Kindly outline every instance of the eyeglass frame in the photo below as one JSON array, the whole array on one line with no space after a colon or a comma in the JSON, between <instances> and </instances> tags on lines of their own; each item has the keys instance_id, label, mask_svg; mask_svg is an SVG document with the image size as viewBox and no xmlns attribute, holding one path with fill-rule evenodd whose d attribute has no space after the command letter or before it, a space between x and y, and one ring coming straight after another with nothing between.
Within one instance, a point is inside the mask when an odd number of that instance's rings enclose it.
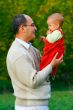
<instances>
[{"instance_id":1,"label":"eyeglass frame","mask_svg":"<svg viewBox=\"0 0 73 110\"><path fill-rule=\"evenodd\" d=\"M25 25L23 26L28 26L35 27L35 24L33 23L29 25Z\"/></svg>"}]
</instances>

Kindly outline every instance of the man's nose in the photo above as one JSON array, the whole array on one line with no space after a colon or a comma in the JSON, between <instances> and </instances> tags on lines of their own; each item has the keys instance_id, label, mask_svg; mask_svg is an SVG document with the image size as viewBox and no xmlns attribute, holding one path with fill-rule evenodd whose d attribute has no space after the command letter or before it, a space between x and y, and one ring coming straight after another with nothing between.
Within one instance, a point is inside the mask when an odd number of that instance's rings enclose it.
<instances>
[{"instance_id":1,"label":"man's nose","mask_svg":"<svg viewBox=\"0 0 73 110\"><path fill-rule=\"evenodd\" d=\"M37 27L35 25L35 31L37 31Z\"/></svg>"}]
</instances>

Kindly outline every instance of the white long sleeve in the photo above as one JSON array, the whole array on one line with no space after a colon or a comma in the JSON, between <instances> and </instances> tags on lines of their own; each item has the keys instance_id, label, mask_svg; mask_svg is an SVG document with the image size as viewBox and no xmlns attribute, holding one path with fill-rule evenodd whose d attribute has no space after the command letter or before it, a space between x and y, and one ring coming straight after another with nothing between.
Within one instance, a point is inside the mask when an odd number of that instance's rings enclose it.
<instances>
[{"instance_id":1,"label":"white long sleeve","mask_svg":"<svg viewBox=\"0 0 73 110\"><path fill-rule=\"evenodd\" d=\"M56 30L51 33L47 35L46 39L51 43L53 43L62 38L62 35L60 31L58 30Z\"/></svg>"}]
</instances>

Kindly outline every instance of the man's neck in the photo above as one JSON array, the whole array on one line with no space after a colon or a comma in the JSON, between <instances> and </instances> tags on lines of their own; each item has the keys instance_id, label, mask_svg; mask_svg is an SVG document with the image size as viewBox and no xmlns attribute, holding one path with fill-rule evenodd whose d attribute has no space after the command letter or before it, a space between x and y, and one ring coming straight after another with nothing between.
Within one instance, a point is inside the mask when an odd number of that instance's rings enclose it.
<instances>
[{"instance_id":1,"label":"man's neck","mask_svg":"<svg viewBox=\"0 0 73 110\"><path fill-rule=\"evenodd\" d=\"M23 35L16 35L16 38L20 39L28 43L29 42L27 38L26 40L26 37L21 36Z\"/></svg>"}]
</instances>

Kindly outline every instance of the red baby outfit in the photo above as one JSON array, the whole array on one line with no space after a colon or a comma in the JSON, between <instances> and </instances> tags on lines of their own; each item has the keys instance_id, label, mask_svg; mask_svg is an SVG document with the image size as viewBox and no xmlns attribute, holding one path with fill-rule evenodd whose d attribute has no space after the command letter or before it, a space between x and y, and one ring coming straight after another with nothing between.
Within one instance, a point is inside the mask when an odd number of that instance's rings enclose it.
<instances>
[{"instance_id":1,"label":"red baby outfit","mask_svg":"<svg viewBox=\"0 0 73 110\"><path fill-rule=\"evenodd\" d=\"M40 67L40 71L41 70L46 66L49 64L50 64L50 63L57 52L58 52L58 54L57 58L61 57L62 54L64 54L64 36L62 31L60 29L59 31L61 32L62 36L62 38L53 43L50 43L46 38L43 40L44 44L45 45L43 49L44 53L41 59ZM53 70L53 74L55 77L57 68L56 66Z\"/></svg>"}]
</instances>

